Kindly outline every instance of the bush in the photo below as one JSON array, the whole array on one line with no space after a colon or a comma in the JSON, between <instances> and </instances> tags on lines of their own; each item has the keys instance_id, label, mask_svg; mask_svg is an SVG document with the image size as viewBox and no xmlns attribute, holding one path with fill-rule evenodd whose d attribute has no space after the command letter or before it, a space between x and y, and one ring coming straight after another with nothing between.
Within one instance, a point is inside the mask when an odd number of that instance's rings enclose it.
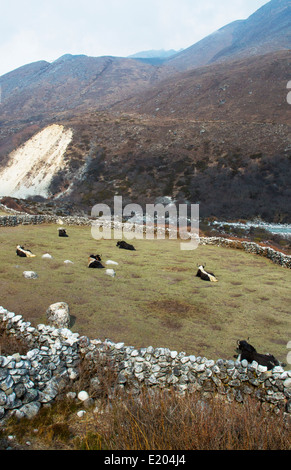
<instances>
[{"instance_id":1,"label":"bush","mask_svg":"<svg viewBox=\"0 0 291 470\"><path fill-rule=\"evenodd\" d=\"M76 391L87 390L92 401L88 406L76 399L68 399L65 392L49 407L43 407L35 417L30 419L23 418L19 420L11 418L2 432L1 438L5 442L5 436L12 435L16 437L15 448L24 448L29 439L31 450L197 450L291 450L290 430L285 422L283 413L277 414L267 410L259 400L246 397L244 403L229 402L226 397L208 395L198 392L185 394L183 397L172 389L144 388L140 390L135 388L125 390L116 388L116 372L107 360L101 357L94 366L85 357L81 362L79 379L75 383L73 387ZM78 418L77 411L85 407L86 411L85 418ZM100 388L92 387L92 379L100 378Z\"/></svg>"},{"instance_id":2,"label":"bush","mask_svg":"<svg viewBox=\"0 0 291 470\"><path fill-rule=\"evenodd\" d=\"M206 400L198 393L182 397L173 392L158 391L154 392L145 390L138 398L129 397L121 402L116 401L113 405L112 416L110 417L113 449L130 450L227 450L290 449L290 436L284 426L282 416L277 416L266 412L258 402L249 400L244 404L230 403L214 398Z\"/></svg>"},{"instance_id":3,"label":"bush","mask_svg":"<svg viewBox=\"0 0 291 470\"><path fill-rule=\"evenodd\" d=\"M0 355L6 356L11 355L15 353L18 353L22 355L25 355L29 349L28 345L27 345L23 342L20 341L14 337L8 335L3 325L0 325Z\"/></svg>"}]
</instances>

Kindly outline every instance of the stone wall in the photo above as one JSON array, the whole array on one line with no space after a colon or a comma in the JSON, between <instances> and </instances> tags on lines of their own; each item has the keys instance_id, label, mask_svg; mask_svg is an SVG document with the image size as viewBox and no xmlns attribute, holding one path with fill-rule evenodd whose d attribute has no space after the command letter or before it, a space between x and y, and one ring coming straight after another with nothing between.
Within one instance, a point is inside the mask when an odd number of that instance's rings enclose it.
<instances>
[{"instance_id":1,"label":"stone wall","mask_svg":"<svg viewBox=\"0 0 291 470\"><path fill-rule=\"evenodd\" d=\"M137 348L108 340L102 341L98 339L93 340L65 328L59 329L43 324L33 327L19 315L0 307L0 321L8 334L25 341L30 348L26 355L14 354L10 356L0 356L0 422L5 420L14 413L18 418L35 416L42 405L53 402L64 386L78 378L80 359L85 358L93 365L105 357L109 359L118 376L117 387L126 389L133 386L138 390L141 386L167 388L173 387L179 393L200 391L206 396L219 394L229 401L243 402L246 396L251 396L263 402L265 407L276 411L281 410L289 417L291 412L291 371L286 371L279 366L270 371L256 363L249 364L245 360L241 362L227 359L210 360L205 357L188 356L183 352L172 351L167 348ZM98 377L94 377L91 384L98 383Z\"/></svg>"},{"instance_id":2,"label":"stone wall","mask_svg":"<svg viewBox=\"0 0 291 470\"><path fill-rule=\"evenodd\" d=\"M132 386L138 388L142 385L153 387L173 387L180 392L201 390L204 394L222 394L230 401L234 400L242 402L247 394L264 402L265 406L277 410L282 409L287 413L291 413L291 372L277 366L271 373L257 364L224 359L210 360L204 357L187 356L184 352L172 351L166 348L155 348L151 346L138 349L108 340L91 340L64 328L60 329L41 324L34 328L20 316L0 307L0 321L5 327L7 333L25 341L31 350L24 356L17 354L5 357L0 355L0 421L14 414L18 416L33 416L43 404L52 402L65 385L78 377L78 367L82 356L93 362L100 361L100 356L109 358L118 373L118 387ZM217 237L200 237L200 245L213 245L239 249L265 257L286 268L291 268L291 257L267 247L263 247L255 243L233 240ZM62 223L66 225L91 225L92 221L85 217L62 217L47 215L38 215L17 214L0 217L0 226L15 226L21 224Z\"/></svg>"},{"instance_id":3,"label":"stone wall","mask_svg":"<svg viewBox=\"0 0 291 470\"><path fill-rule=\"evenodd\" d=\"M244 250L244 251L268 258L273 262L287 268L291 269L291 256L275 250L269 247L264 247L253 242L242 241L223 238L221 237L200 237L199 244L204 245L213 245ZM34 225L46 223L51 223L67 225L73 225L92 226L92 219L87 217L73 216L62 217L51 215L43 215L13 214L15 215L0 216L0 226L12 226L33 224ZM119 223L117 228L122 229L123 224Z\"/></svg>"},{"instance_id":4,"label":"stone wall","mask_svg":"<svg viewBox=\"0 0 291 470\"><path fill-rule=\"evenodd\" d=\"M291 256L275 250L272 248L259 245L253 242L242 241L230 239L219 237L200 237L200 245L212 245L225 247L230 248L243 250L246 252L254 254L265 257L269 259L273 262L287 268L291 269Z\"/></svg>"},{"instance_id":5,"label":"stone wall","mask_svg":"<svg viewBox=\"0 0 291 470\"><path fill-rule=\"evenodd\" d=\"M0 226L7 226L30 225L36 225L46 223L62 223L68 225L84 225L91 226L91 219L86 217L74 216L61 217L53 215L45 215L13 214L15 215L0 216Z\"/></svg>"}]
</instances>

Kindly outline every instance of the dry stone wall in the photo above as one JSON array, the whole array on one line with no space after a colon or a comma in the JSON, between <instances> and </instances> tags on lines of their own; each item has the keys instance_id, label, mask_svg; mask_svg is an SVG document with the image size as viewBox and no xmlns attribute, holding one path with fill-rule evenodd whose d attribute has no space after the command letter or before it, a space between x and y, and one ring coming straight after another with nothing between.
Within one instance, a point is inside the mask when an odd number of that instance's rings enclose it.
<instances>
[{"instance_id":1,"label":"dry stone wall","mask_svg":"<svg viewBox=\"0 0 291 470\"><path fill-rule=\"evenodd\" d=\"M143 385L150 387L174 387L179 393L200 391L204 394L220 394L230 401L244 402L244 396L252 396L263 402L267 408L282 410L290 416L291 410L291 371L286 371L281 367L275 367L271 372L256 363L249 364L245 361L235 361L226 359L210 360L205 357L188 356L183 352L172 351L167 348L137 348L108 340L102 341L98 339L92 340L66 328L58 328L42 324L34 327L21 316L0 307L0 322L5 328L7 333L25 341L29 348L27 355L13 354L9 356L0 356L0 421L4 420L12 414L21 417L25 416L30 417L36 414L42 405L52 402L66 385L78 378L80 360L84 357L93 364L99 362L101 357L109 358L118 375L118 388L134 387L138 390ZM286 268L291 268L291 257L267 247L263 247L251 242L245 242L216 237L202 237L199 243L203 245L213 245L239 249L265 257ZM62 223L66 225L91 225L92 220L85 217L61 217L49 215L40 215L15 214L0 217L0 226L16 226L20 224Z\"/></svg>"},{"instance_id":2,"label":"dry stone wall","mask_svg":"<svg viewBox=\"0 0 291 470\"><path fill-rule=\"evenodd\" d=\"M219 237L200 237L200 244L205 245L211 245L220 246L228 248L239 249L244 251L250 253L265 257L269 259L273 262L287 268L291 269L291 256L277 251L272 248L259 245L253 242L242 241L230 239Z\"/></svg>"},{"instance_id":3,"label":"dry stone wall","mask_svg":"<svg viewBox=\"0 0 291 470\"><path fill-rule=\"evenodd\" d=\"M263 402L265 407L277 411L281 410L289 417L291 412L291 371L286 371L279 366L270 371L254 362L250 364L246 361L223 359L213 360L163 348L155 348L151 346L144 348L137 348L108 340L90 339L66 328L57 328L42 324L34 327L21 316L0 307L0 321L8 334L25 341L30 349L26 355L14 354L10 356L0 356L0 423L12 415L19 417L31 417L38 413L41 406L53 402L63 388L78 378L80 361L83 357L93 365L100 363L100 358L107 358L117 373L117 387L125 390L135 388L138 393L141 386L167 388L173 387L179 393L200 391L206 397L219 394L229 401L243 402L246 396L251 396ZM98 387L98 377L93 377L90 381Z\"/></svg>"},{"instance_id":4,"label":"dry stone wall","mask_svg":"<svg viewBox=\"0 0 291 470\"><path fill-rule=\"evenodd\" d=\"M291 269L291 256L277 251L272 248L259 245L253 242L242 241L238 240L228 239L220 237L200 237L199 244L204 245L212 245L238 249L240 249L250 253L265 257L269 259L273 262L287 268ZM43 215L13 214L15 215L0 216L0 226L8 226L27 225L31 224L36 225L46 223L53 223L57 224L60 223L64 225L74 225L91 226L93 221L89 217L73 216L62 217L53 215ZM123 224L120 222L118 228L122 228Z\"/></svg>"},{"instance_id":5,"label":"dry stone wall","mask_svg":"<svg viewBox=\"0 0 291 470\"><path fill-rule=\"evenodd\" d=\"M92 221L88 217L73 216L61 217L53 215L38 215L40 214L35 215L23 214L21 215L17 214L12 215L2 216L0 218L0 226L7 226L30 225L36 225L46 223L57 223L61 222L67 225L91 225Z\"/></svg>"}]
</instances>

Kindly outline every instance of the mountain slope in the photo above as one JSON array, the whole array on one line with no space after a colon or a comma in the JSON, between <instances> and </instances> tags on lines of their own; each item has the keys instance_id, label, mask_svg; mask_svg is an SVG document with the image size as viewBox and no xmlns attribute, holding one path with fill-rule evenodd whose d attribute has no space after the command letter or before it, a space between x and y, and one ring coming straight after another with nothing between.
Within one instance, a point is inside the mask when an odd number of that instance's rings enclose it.
<instances>
[{"instance_id":1,"label":"mountain slope","mask_svg":"<svg viewBox=\"0 0 291 470\"><path fill-rule=\"evenodd\" d=\"M158 67L131 59L112 57L90 57L83 55L67 55L61 57L52 63L42 61L26 65L0 77L1 98L0 113L0 160L46 125L78 112L87 112L91 110L104 109L111 105L137 93L152 85L170 73L171 69L167 67Z\"/></svg>"},{"instance_id":2,"label":"mountain slope","mask_svg":"<svg viewBox=\"0 0 291 470\"><path fill-rule=\"evenodd\" d=\"M62 177L71 184L69 192L63 194L62 201L77 205L88 211L97 203L102 201L112 207L114 195L123 196L123 203L151 204L165 197L180 202L199 203L201 217L213 216L226 219L250 218L259 216L265 220L280 222L291 222L291 183L291 149L290 128L287 124L226 121L212 121L140 115L131 113L125 114L94 113L86 116L76 116L65 124L74 129L74 137L66 152L66 158L72 170Z\"/></svg>"},{"instance_id":3,"label":"mountain slope","mask_svg":"<svg viewBox=\"0 0 291 470\"><path fill-rule=\"evenodd\" d=\"M134 60L114 57L90 57L83 55L72 56L68 54L50 64L45 61L27 65L0 77L0 84L2 92L2 99L0 111L0 119L28 118L37 114L46 115L57 112L66 112L72 109L84 109L105 107L134 93L159 79L159 77L167 75L167 68L161 69Z\"/></svg>"},{"instance_id":4,"label":"mountain slope","mask_svg":"<svg viewBox=\"0 0 291 470\"><path fill-rule=\"evenodd\" d=\"M113 107L113 109L121 109L126 112L132 112L157 116L168 116L181 119L224 121L230 122L234 121L290 123L290 107L287 103L286 97L287 93L286 87L290 76L291 62L291 56L288 50L254 57L242 59L225 63L216 63L184 72L174 77L170 77L160 82L151 88Z\"/></svg>"},{"instance_id":5,"label":"mountain slope","mask_svg":"<svg viewBox=\"0 0 291 470\"><path fill-rule=\"evenodd\" d=\"M253 14L247 20L239 20L229 24L210 35L173 57L168 59L166 63L180 70L185 70L216 62L264 54L275 51L291 49L291 0L272 0L263 6Z\"/></svg>"},{"instance_id":6,"label":"mountain slope","mask_svg":"<svg viewBox=\"0 0 291 470\"><path fill-rule=\"evenodd\" d=\"M221 28L205 38L179 53L173 57L166 60L165 62L173 66L180 71L202 66L211 63L216 54L218 54L227 47L232 45L235 30L236 30L241 22L240 19Z\"/></svg>"},{"instance_id":7,"label":"mountain slope","mask_svg":"<svg viewBox=\"0 0 291 470\"><path fill-rule=\"evenodd\" d=\"M110 113L85 115L86 127L81 122L81 115L69 120L66 125L75 128L75 143L67 152L68 159L78 165L82 160L82 142L88 141L87 154L91 154L83 179L72 185L68 200L90 207L100 200L111 204L115 194L123 195L124 202L149 203L166 196L178 201L189 201L200 204L201 216L213 216L227 218L249 218L258 216L271 221L290 222L291 192L291 168L290 164L291 152L290 106L286 99L291 60L289 53L284 51L249 59L242 59L226 64L214 64L180 74L160 82L148 90L111 107Z\"/></svg>"},{"instance_id":8,"label":"mountain slope","mask_svg":"<svg viewBox=\"0 0 291 470\"><path fill-rule=\"evenodd\" d=\"M23 122L16 125L20 130L9 140L13 143L20 132L24 140L24 131L35 133L54 119L66 129L72 129L73 136L63 156L64 166L56 170L50 181L49 194L57 199L60 204L73 205L90 212L92 205L102 201L112 206L114 195L122 195L124 204L131 202L142 204L152 203L162 197L169 197L180 202L187 201L200 204L201 217L213 216L226 219L261 217L265 220L276 222L291 222L290 160L291 156L290 106L286 99L291 62L290 53L282 52L221 64L214 64L178 74L161 81L105 110L83 109L46 118L46 123L39 121L37 125ZM2 167L7 166L7 159L2 161Z\"/></svg>"}]
</instances>

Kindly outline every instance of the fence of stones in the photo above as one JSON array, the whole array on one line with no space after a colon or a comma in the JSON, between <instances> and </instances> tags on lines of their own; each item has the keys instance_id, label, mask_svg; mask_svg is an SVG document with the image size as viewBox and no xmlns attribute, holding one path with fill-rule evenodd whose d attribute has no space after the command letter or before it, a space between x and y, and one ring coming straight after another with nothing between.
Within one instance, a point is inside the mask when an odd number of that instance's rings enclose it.
<instances>
[{"instance_id":1,"label":"fence of stones","mask_svg":"<svg viewBox=\"0 0 291 470\"><path fill-rule=\"evenodd\" d=\"M53 402L64 386L78 378L80 361L84 357L94 365L103 357L108 358L117 372L117 386L121 388L134 387L138 390L142 386L163 388L174 387L179 393L200 391L205 395L220 394L230 401L243 402L246 396L252 396L262 401L265 407L277 411L281 409L290 416L291 410L291 371L286 371L281 367L275 367L271 372L256 363L249 364L245 361L236 361L224 359L210 360L204 357L187 356L184 352L171 351L167 348L137 348L108 340L102 341L98 339L92 340L66 328L58 328L42 324L34 327L21 316L0 307L0 321L8 334L25 341L29 348L27 355L13 354L9 356L0 356L0 422L13 414L19 417L36 415L42 405ZM201 237L199 241L201 245L214 245L239 249L265 257L286 268L291 268L291 257L268 247L263 247L255 243L215 237ZM68 225L92 225L92 220L85 217L61 217L50 215L40 215L15 214L0 217L0 226L16 226L22 224L60 223ZM92 377L92 386L98 387L98 377Z\"/></svg>"},{"instance_id":2,"label":"fence of stones","mask_svg":"<svg viewBox=\"0 0 291 470\"><path fill-rule=\"evenodd\" d=\"M204 357L191 355L187 356L185 352L179 352L164 348L145 347L137 348L120 343L115 343L109 340L91 339L73 332L67 328L57 328L49 325L41 324L34 327L21 316L0 307L0 321L7 334L22 340L28 347L28 351L24 356L17 353L7 356L0 356L0 424L12 415L19 418L35 416L43 405L51 404L64 389L78 379L80 362L85 358L92 369L100 363L100 358L108 360L118 376L114 389L134 390L138 393L143 386L161 389L169 389L173 387L178 393L193 393L199 390L205 398L215 395L223 396L228 402L243 402L247 396L261 401L266 409L284 413L285 418L290 418L291 408L291 370L286 371L279 365L271 371L255 362L249 363L245 360L219 359L215 361ZM100 381L97 375L92 377L90 387L98 389Z\"/></svg>"},{"instance_id":3,"label":"fence of stones","mask_svg":"<svg viewBox=\"0 0 291 470\"><path fill-rule=\"evenodd\" d=\"M229 239L221 237L199 237L199 244L204 245L213 245L244 250L246 252L254 254L268 258L273 262L287 268L291 269L291 256L275 250L270 247L262 246L256 243L252 242ZM77 216L70 216L62 217L54 215L43 215L13 214L15 215L0 216L0 226L8 226L27 225L32 224L36 225L46 223L57 223L68 226L73 225L92 226L92 218ZM123 224L119 223L117 228L122 228ZM167 229L168 233L170 233L171 229Z\"/></svg>"},{"instance_id":4,"label":"fence of stones","mask_svg":"<svg viewBox=\"0 0 291 470\"><path fill-rule=\"evenodd\" d=\"M64 223L68 225L91 225L92 220L86 217L74 216L60 217L55 215L39 214L34 215L24 214L21 215L17 214L12 215L2 216L0 218L0 226L6 226L31 225L35 225L47 223Z\"/></svg>"},{"instance_id":5,"label":"fence of stones","mask_svg":"<svg viewBox=\"0 0 291 470\"><path fill-rule=\"evenodd\" d=\"M228 248L239 249L249 253L255 254L269 259L273 262L287 268L291 269L291 256L275 250L273 248L259 245L259 244L252 242L236 240L219 237L200 237L200 244L205 245L212 245L224 247Z\"/></svg>"}]
</instances>

